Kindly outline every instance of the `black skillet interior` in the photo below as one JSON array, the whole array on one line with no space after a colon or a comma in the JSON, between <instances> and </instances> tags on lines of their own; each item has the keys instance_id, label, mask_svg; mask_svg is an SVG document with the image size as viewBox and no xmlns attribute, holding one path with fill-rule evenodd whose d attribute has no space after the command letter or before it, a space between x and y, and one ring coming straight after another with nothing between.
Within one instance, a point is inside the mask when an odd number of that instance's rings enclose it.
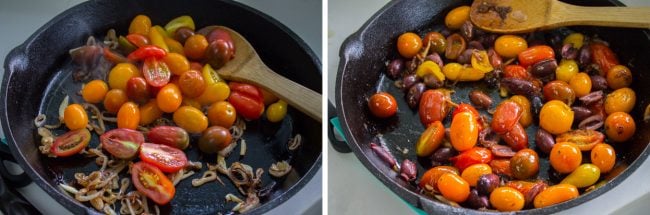
<instances>
[{"instance_id":1,"label":"black skillet interior","mask_svg":"<svg viewBox=\"0 0 650 215\"><path fill-rule=\"evenodd\" d=\"M350 36L344 43L339 54L341 58L336 85L336 100L338 112L345 135L352 150L366 167L379 179L393 191L409 203L430 213L480 213L475 210L452 207L417 193L414 186L403 181L370 150L369 142L384 143L400 164L404 158L416 159L414 145L424 128L421 124L416 111L409 109L404 98L405 93L395 87L392 81L384 76L386 61L398 57L395 43L396 39L401 33L409 31L416 32L422 35L432 29L441 29L443 20L448 11L460 5L469 5L472 1L458 1L448 0L428 1L407 0L390 2L366 22L359 31ZM521 213L552 213L579 205L611 189L620 183L646 159L649 153L646 147L650 139L648 124L642 121L644 107L650 102L645 94L650 91L650 86L646 85L650 78L645 73L650 70L650 39L648 31L631 29L580 27L571 28L587 35L597 35L610 43L613 50L617 54L620 61L631 68L635 75L632 87L637 94L637 102L632 114L636 120L637 128L635 137L627 143L614 145L618 156L623 158L623 164L628 166L627 170L603 187L571 201L546 208L522 211ZM377 119L371 116L367 108L367 97L380 90L387 91L396 97L399 106L397 116L386 120ZM474 88L483 88L483 84L463 83L456 86L452 101L468 103L467 93ZM590 6L623 5L616 1L583 1L566 1L572 4ZM549 180L547 156L539 152L542 162L539 178ZM425 160L417 161L419 177L430 167L430 163ZM533 126L527 129L529 136L529 147L534 148L533 135L537 128ZM398 151L397 147L410 149L408 154L404 155ZM498 96L496 92L490 92L495 100Z\"/></svg>"},{"instance_id":2,"label":"black skillet interior","mask_svg":"<svg viewBox=\"0 0 650 215\"><path fill-rule=\"evenodd\" d=\"M113 28L117 30L118 35L124 35L132 18L138 14L145 14L152 18L152 23L162 25L173 18L183 15L191 15L198 28L209 25L221 25L230 27L244 36L250 42L267 65L280 74L317 92L322 91L320 61L302 40L284 26L269 16L236 2L224 1L116 1L101 0L82 3L62 13L42 27L23 44L12 51L5 61L5 74L2 86L3 101L2 110L2 125L13 154L30 177L49 194L75 214L93 213L93 209L58 191L56 185L60 182L72 182L74 172L80 171L89 172L97 169L94 161L78 156L68 158L50 159L40 155L36 147L40 141L32 121L38 113L46 113L51 120L57 116L58 105L66 94L70 94L72 101L82 101L73 93L80 88L80 83L72 83L70 76L72 64L67 50L84 44L88 36L103 37L108 29ZM248 130L244 134L248 147L246 156L238 157L239 145L227 160L229 164L238 160L255 168L262 168L267 172L269 166L274 162L291 158L291 164L295 170L283 180L273 179L265 173L262 184L267 185L275 180L278 186L268 199L262 201L263 205L250 212L254 214L263 213L286 201L309 181L321 165L321 144L312 144L321 142L321 125L298 111L290 109L287 118L279 125L259 120L247 123ZM182 214L212 214L229 211L235 204L225 202L224 196L229 192L241 196L227 178L220 176L226 183L225 187L212 183L196 188L191 187L191 178L200 177L202 171L178 184L175 198L169 205L161 207L163 213ZM296 134L302 134L303 144L298 151L290 155L286 147L287 139ZM198 160L215 163L215 156L204 156L199 153L195 145L186 151L190 160ZM90 146L96 146L98 137L94 135ZM64 132L58 129L56 133Z\"/></svg>"}]
</instances>

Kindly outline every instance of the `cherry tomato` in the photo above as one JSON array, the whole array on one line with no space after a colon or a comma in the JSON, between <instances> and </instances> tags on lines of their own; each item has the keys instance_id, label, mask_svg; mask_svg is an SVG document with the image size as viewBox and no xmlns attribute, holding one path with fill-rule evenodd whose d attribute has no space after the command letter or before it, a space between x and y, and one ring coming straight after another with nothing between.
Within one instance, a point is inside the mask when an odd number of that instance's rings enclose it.
<instances>
[{"instance_id":1,"label":"cherry tomato","mask_svg":"<svg viewBox=\"0 0 650 215\"><path fill-rule=\"evenodd\" d=\"M105 96L103 104L105 109L110 113L112 113L116 114L119 110L122 105L128 101L128 99L127 95L124 90L118 89L111 89L111 90L107 92L106 96Z\"/></svg>"},{"instance_id":2,"label":"cherry tomato","mask_svg":"<svg viewBox=\"0 0 650 215\"><path fill-rule=\"evenodd\" d=\"M489 174L493 173L491 167L487 164L480 163L482 164L475 164L468 167L462 172L461 176L464 180L468 182L470 186L475 187L480 176L485 174Z\"/></svg>"},{"instance_id":3,"label":"cherry tomato","mask_svg":"<svg viewBox=\"0 0 650 215\"><path fill-rule=\"evenodd\" d=\"M166 173L174 173L183 168L187 165L187 158L184 152L179 149L175 148L165 145L149 143L142 143L139 156L141 160L149 164L151 164L157 167L162 171Z\"/></svg>"},{"instance_id":4,"label":"cherry tomato","mask_svg":"<svg viewBox=\"0 0 650 215\"><path fill-rule=\"evenodd\" d=\"M133 77L128 80L126 88L126 93L128 98L140 104L146 103L149 99L151 94L150 91L149 86L144 78L140 77Z\"/></svg>"},{"instance_id":5,"label":"cherry tomato","mask_svg":"<svg viewBox=\"0 0 650 215\"><path fill-rule=\"evenodd\" d=\"M466 48L466 44L465 40L460 34L456 33L455 33L447 37L447 43L445 51L445 58L453 60L457 59Z\"/></svg>"},{"instance_id":6,"label":"cherry tomato","mask_svg":"<svg viewBox=\"0 0 650 215\"><path fill-rule=\"evenodd\" d=\"M618 89L630 86L631 82L632 82L633 78L632 74L629 68L623 65L616 65L611 68L607 73L606 79L609 87L615 90Z\"/></svg>"},{"instance_id":7,"label":"cherry tomato","mask_svg":"<svg viewBox=\"0 0 650 215\"><path fill-rule=\"evenodd\" d=\"M185 40L184 51L187 57L194 60L198 60L203 59L204 55L209 44L208 43L207 39L203 35L199 34L197 34L190 36L186 41Z\"/></svg>"},{"instance_id":8,"label":"cherry tomato","mask_svg":"<svg viewBox=\"0 0 650 215\"><path fill-rule=\"evenodd\" d=\"M573 171L581 164L582 160L582 155L580 149L575 144L568 142L561 142L554 145L551 151L549 158L550 163L553 168L560 173L569 173Z\"/></svg>"},{"instance_id":9,"label":"cherry tomato","mask_svg":"<svg viewBox=\"0 0 650 215\"><path fill-rule=\"evenodd\" d=\"M565 103L570 106L575 101L576 95L574 91L568 83L560 80L555 80L547 83L543 88L544 100L548 101L555 100L559 100Z\"/></svg>"},{"instance_id":10,"label":"cherry tomato","mask_svg":"<svg viewBox=\"0 0 650 215\"><path fill-rule=\"evenodd\" d=\"M572 44L572 47L578 49L579 49L583 46L584 42L584 35L580 33L570 33L563 41L563 45L570 44Z\"/></svg>"},{"instance_id":11,"label":"cherry tomato","mask_svg":"<svg viewBox=\"0 0 650 215\"><path fill-rule=\"evenodd\" d=\"M229 48L232 48L234 54L234 50L235 46L231 36L229 32L223 29L219 28L214 28L216 29L211 30L206 37L209 43L210 43L214 42L218 40L222 40L226 42Z\"/></svg>"},{"instance_id":12,"label":"cherry tomato","mask_svg":"<svg viewBox=\"0 0 650 215\"><path fill-rule=\"evenodd\" d=\"M518 104L521 107L522 111L522 115L519 120L519 123L525 128L532 124L533 120L533 114L531 110L531 104L529 100L524 96L520 95L514 95L508 100Z\"/></svg>"},{"instance_id":13,"label":"cherry tomato","mask_svg":"<svg viewBox=\"0 0 650 215\"><path fill-rule=\"evenodd\" d=\"M636 127L634 120L630 115L624 112L616 112L611 114L606 118L605 123L605 134L607 135L608 139L614 142L624 142L630 139L635 133Z\"/></svg>"},{"instance_id":14,"label":"cherry tomato","mask_svg":"<svg viewBox=\"0 0 650 215\"><path fill-rule=\"evenodd\" d=\"M436 52L439 54L443 54L445 52L446 46L446 41L445 37L441 34L437 32L428 32L423 39L423 46L426 47L430 42L431 44L431 48Z\"/></svg>"},{"instance_id":15,"label":"cherry tomato","mask_svg":"<svg viewBox=\"0 0 650 215\"><path fill-rule=\"evenodd\" d=\"M175 193L175 187L172 182L168 179L166 175L161 172L159 168L153 165L143 162L136 162L131 168L131 180L133 184L140 193L142 193L157 204L160 205L164 205L168 203L174 197Z\"/></svg>"},{"instance_id":16,"label":"cherry tomato","mask_svg":"<svg viewBox=\"0 0 650 215\"><path fill-rule=\"evenodd\" d=\"M459 171L455 167L449 166L437 166L430 169L424 173L419 183L419 187L428 192L432 192L437 189L437 184L438 180L443 174L448 173L459 175Z\"/></svg>"},{"instance_id":17,"label":"cherry tomato","mask_svg":"<svg viewBox=\"0 0 650 215\"><path fill-rule=\"evenodd\" d=\"M586 163L581 165L573 171L560 182L560 184L570 184L575 186L578 188L585 188L595 184L600 177L600 172L599 168L595 165L588 163Z\"/></svg>"},{"instance_id":18,"label":"cherry tomato","mask_svg":"<svg viewBox=\"0 0 650 215\"><path fill-rule=\"evenodd\" d=\"M134 34L134 33L142 35L148 35L149 31L151 27L151 21L149 17L145 15L137 15L131 22L128 30L129 34Z\"/></svg>"},{"instance_id":19,"label":"cherry tomato","mask_svg":"<svg viewBox=\"0 0 650 215\"><path fill-rule=\"evenodd\" d=\"M192 29L185 27L181 27L177 29L173 35L174 39L178 41L183 44L184 44L189 37L196 34L193 29Z\"/></svg>"},{"instance_id":20,"label":"cherry tomato","mask_svg":"<svg viewBox=\"0 0 650 215\"><path fill-rule=\"evenodd\" d=\"M525 68L519 65L511 65L513 64L505 66L503 76L505 78L517 78L524 79L528 77L529 77L529 75Z\"/></svg>"},{"instance_id":21,"label":"cherry tomato","mask_svg":"<svg viewBox=\"0 0 650 215\"><path fill-rule=\"evenodd\" d=\"M160 87L164 86L169 82L171 77L171 73L168 68L166 64L162 61L158 60L154 58L147 58L143 64L142 69L144 77L148 84L154 87Z\"/></svg>"},{"instance_id":22,"label":"cherry tomato","mask_svg":"<svg viewBox=\"0 0 650 215\"><path fill-rule=\"evenodd\" d=\"M223 79L221 79L216 71L212 68L210 64L205 64L201 71L202 71L202 74L203 78L208 86L211 85L215 84L218 82L224 82Z\"/></svg>"},{"instance_id":23,"label":"cherry tomato","mask_svg":"<svg viewBox=\"0 0 650 215\"><path fill-rule=\"evenodd\" d=\"M166 85L158 92L157 97L157 102L159 109L166 113L170 113L176 111L180 106L182 102L183 98L180 89L174 84L171 83Z\"/></svg>"},{"instance_id":24,"label":"cherry tomato","mask_svg":"<svg viewBox=\"0 0 650 215\"><path fill-rule=\"evenodd\" d=\"M142 76L139 69L134 65L130 63L120 63L113 67L109 73L108 79L108 83L111 89L115 89L126 90L126 86L128 81L131 77L138 77Z\"/></svg>"},{"instance_id":25,"label":"cherry tomato","mask_svg":"<svg viewBox=\"0 0 650 215\"><path fill-rule=\"evenodd\" d=\"M601 173L606 173L610 172L613 168L616 162L616 154L614 149L611 145L604 143L599 143L594 146L591 151L590 158L591 156L591 162L595 165L600 169Z\"/></svg>"},{"instance_id":26,"label":"cherry tomato","mask_svg":"<svg viewBox=\"0 0 650 215\"><path fill-rule=\"evenodd\" d=\"M174 39L169 37L165 37L164 40L164 41L169 48L169 50L168 55L172 53L174 53L179 54L184 56L184 48L182 44Z\"/></svg>"},{"instance_id":27,"label":"cherry tomato","mask_svg":"<svg viewBox=\"0 0 650 215\"><path fill-rule=\"evenodd\" d=\"M146 45L141 47L140 47L133 52L128 55L127 58L132 61L137 61L139 60L151 58L160 59L166 56L167 53L164 49L159 47L155 45Z\"/></svg>"},{"instance_id":28,"label":"cherry tomato","mask_svg":"<svg viewBox=\"0 0 650 215\"><path fill-rule=\"evenodd\" d=\"M368 106L372 114L377 117L381 118L385 118L390 117L396 114L397 110L397 103L394 97L388 93L384 92L378 92L370 97L368 101Z\"/></svg>"},{"instance_id":29,"label":"cherry tomato","mask_svg":"<svg viewBox=\"0 0 650 215\"><path fill-rule=\"evenodd\" d=\"M539 125L545 130L552 134L558 135L566 132L570 130L573 122L574 114L570 107L562 101L556 100L552 100L543 105L540 111L539 118Z\"/></svg>"},{"instance_id":30,"label":"cherry tomato","mask_svg":"<svg viewBox=\"0 0 650 215\"><path fill-rule=\"evenodd\" d=\"M205 130L208 126L208 118L198 109L194 107L188 106L183 106L174 112L173 117L174 122L180 127L184 129L190 133L200 133Z\"/></svg>"},{"instance_id":31,"label":"cherry tomato","mask_svg":"<svg viewBox=\"0 0 650 215\"><path fill-rule=\"evenodd\" d=\"M607 114L611 114L615 112L624 112L629 113L634 107L636 100L636 94L632 89L625 87L626 88L621 88L614 91L607 95L605 99L604 106L605 111Z\"/></svg>"},{"instance_id":32,"label":"cherry tomato","mask_svg":"<svg viewBox=\"0 0 650 215\"><path fill-rule=\"evenodd\" d=\"M224 82L220 81L212 84L207 84L206 88L203 93L203 94L196 98L197 101L202 105L209 105L219 101L223 101L227 99L230 95L231 91L229 85ZM204 78L205 81L209 80Z\"/></svg>"},{"instance_id":33,"label":"cherry tomato","mask_svg":"<svg viewBox=\"0 0 650 215\"><path fill-rule=\"evenodd\" d=\"M464 151L460 154L450 159L454 164L454 166L458 168L461 172L466 168L474 164L483 163L489 163L492 159L492 154L490 150L482 147L475 147L468 150Z\"/></svg>"},{"instance_id":34,"label":"cherry tomato","mask_svg":"<svg viewBox=\"0 0 650 215\"><path fill-rule=\"evenodd\" d=\"M82 105L76 104L69 104L65 109L63 119L64 117L64 122L67 128L71 130L75 130L85 128L88 124L88 116L85 110Z\"/></svg>"},{"instance_id":35,"label":"cherry tomato","mask_svg":"<svg viewBox=\"0 0 650 215\"><path fill-rule=\"evenodd\" d=\"M574 186L569 184L560 184L551 186L541 192L535 197L534 202L534 208L540 208L549 206L570 200L578 197L579 195L578 189Z\"/></svg>"},{"instance_id":36,"label":"cherry tomato","mask_svg":"<svg viewBox=\"0 0 650 215\"><path fill-rule=\"evenodd\" d=\"M505 175L509 177L513 177L513 175L511 169L511 164L509 159L496 159L491 161L490 160L489 164L495 174Z\"/></svg>"},{"instance_id":37,"label":"cherry tomato","mask_svg":"<svg viewBox=\"0 0 650 215\"><path fill-rule=\"evenodd\" d=\"M556 69L555 73L556 75L556 79L559 80L563 81L568 83L579 71L579 69L578 65L575 60L569 60L565 59L560 62L560 63Z\"/></svg>"},{"instance_id":38,"label":"cherry tomato","mask_svg":"<svg viewBox=\"0 0 650 215\"><path fill-rule=\"evenodd\" d=\"M494 49L497 54L506 58L512 58L517 57L517 55L527 49L528 45L525 39L521 37L514 35L502 35L496 39L494 45Z\"/></svg>"},{"instance_id":39,"label":"cherry tomato","mask_svg":"<svg viewBox=\"0 0 650 215\"><path fill-rule=\"evenodd\" d=\"M590 151L595 145L604 141L604 136L600 131L581 129L577 129L579 130L574 130L561 134L556 137L556 142L569 142L574 143L582 151Z\"/></svg>"},{"instance_id":40,"label":"cherry tomato","mask_svg":"<svg viewBox=\"0 0 650 215\"><path fill-rule=\"evenodd\" d=\"M542 60L555 58L555 55L553 50L554 49L549 46L545 45L537 45L539 46L534 46L527 49L519 53L518 56L519 64L524 67L527 67L536 63Z\"/></svg>"},{"instance_id":41,"label":"cherry tomato","mask_svg":"<svg viewBox=\"0 0 650 215\"><path fill-rule=\"evenodd\" d=\"M469 112L477 119L480 117L479 113L472 105L465 103L460 103L459 105L455 107L454 111L452 113L452 118L456 116L458 114L464 112Z\"/></svg>"},{"instance_id":42,"label":"cherry tomato","mask_svg":"<svg viewBox=\"0 0 650 215\"><path fill-rule=\"evenodd\" d=\"M211 126L205 130L199 140L199 148L202 152L207 153L215 153L227 147L231 144L232 137L229 130L223 127L219 126Z\"/></svg>"},{"instance_id":43,"label":"cherry tomato","mask_svg":"<svg viewBox=\"0 0 650 215\"><path fill-rule=\"evenodd\" d=\"M134 157L138 152L140 146L144 141L144 135L136 130L121 128L110 130L100 136L101 147L115 157L121 159L130 159Z\"/></svg>"},{"instance_id":44,"label":"cherry tomato","mask_svg":"<svg viewBox=\"0 0 650 215\"><path fill-rule=\"evenodd\" d=\"M232 41L229 42L221 39L217 39L216 41L212 41L206 49L205 56L207 63L211 65L213 68L218 69L222 67L229 61L235 57L235 51L234 46L231 45Z\"/></svg>"},{"instance_id":45,"label":"cherry tomato","mask_svg":"<svg viewBox=\"0 0 650 215\"><path fill-rule=\"evenodd\" d=\"M145 35L149 34L148 33L144 35L135 33L134 33L126 36L126 40L132 44L136 46L136 48L132 51L135 51L138 47L142 47L146 46L150 44L149 40ZM128 52L131 53L133 52Z\"/></svg>"},{"instance_id":46,"label":"cherry tomato","mask_svg":"<svg viewBox=\"0 0 650 215\"><path fill-rule=\"evenodd\" d=\"M132 102L127 102L121 106L117 114L117 124L118 128L138 129L136 128L138 127L140 120L140 115L138 105Z\"/></svg>"},{"instance_id":47,"label":"cherry tomato","mask_svg":"<svg viewBox=\"0 0 650 215\"><path fill-rule=\"evenodd\" d=\"M190 70L190 64L188 60L183 55L175 53L169 53L162 59L168 67L171 72L176 75L181 75L187 71Z\"/></svg>"},{"instance_id":48,"label":"cherry tomato","mask_svg":"<svg viewBox=\"0 0 650 215\"><path fill-rule=\"evenodd\" d=\"M187 132L183 129L179 127L171 126L158 126L148 130L147 137L149 141L153 143L165 145L176 148L182 150L186 149L189 145L190 138Z\"/></svg>"},{"instance_id":49,"label":"cherry tomato","mask_svg":"<svg viewBox=\"0 0 650 215\"><path fill-rule=\"evenodd\" d=\"M235 121L237 116L235 108L227 101L220 101L211 105L208 109L207 116L211 126L217 125L226 128L230 128Z\"/></svg>"},{"instance_id":50,"label":"cherry tomato","mask_svg":"<svg viewBox=\"0 0 650 215\"><path fill-rule=\"evenodd\" d=\"M206 88L206 85L201 73L195 70L189 70L181 75L178 81L181 91L186 97L191 98L195 98L203 94Z\"/></svg>"},{"instance_id":51,"label":"cherry tomato","mask_svg":"<svg viewBox=\"0 0 650 215\"><path fill-rule=\"evenodd\" d=\"M423 46L421 38L417 34L409 32L408 32L399 36L397 42L397 48L400 55L406 58L411 58L418 54L418 53L422 47Z\"/></svg>"},{"instance_id":52,"label":"cherry tomato","mask_svg":"<svg viewBox=\"0 0 650 215\"><path fill-rule=\"evenodd\" d=\"M443 196L447 199L459 203L464 202L469 197L470 187L469 183L459 176L455 174L449 173L445 173L438 178L437 185L438 189Z\"/></svg>"},{"instance_id":53,"label":"cherry tomato","mask_svg":"<svg viewBox=\"0 0 650 215\"><path fill-rule=\"evenodd\" d=\"M100 80L94 80L89 82L83 87L82 92L82 96L85 101L89 103L98 103L103 101L105 96L108 91L108 86L104 81Z\"/></svg>"},{"instance_id":54,"label":"cherry tomato","mask_svg":"<svg viewBox=\"0 0 650 215\"><path fill-rule=\"evenodd\" d=\"M490 59L486 51L478 51L474 50L472 54L470 59L472 67L473 68L485 73L490 72L494 69L490 62Z\"/></svg>"},{"instance_id":55,"label":"cherry tomato","mask_svg":"<svg viewBox=\"0 0 650 215\"><path fill-rule=\"evenodd\" d=\"M51 153L59 157L65 157L73 155L78 153L85 148L88 144L91 138L91 133L85 128L80 128L82 129L72 130L60 136L56 137L51 149L50 150Z\"/></svg>"},{"instance_id":56,"label":"cherry tomato","mask_svg":"<svg viewBox=\"0 0 650 215\"><path fill-rule=\"evenodd\" d=\"M510 131L507 132L502 134L501 137L513 150L517 151L523 149L528 148L528 136L524 128L521 124L517 122Z\"/></svg>"},{"instance_id":57,"label":"cherry tomato","mask_svg":"<svg viewBox=\"0 0 650 215\"><path fill-rule=\"evenodd\" d=\"M592 62L598 65L600 69L600 75L607 78L607 72L613 67L620 64L616 56L612 50L607 46L601 43L597 42L592 42L594 43L590 43L589 47L591 51L592 55Z\"/></svg>"},{"instance_id":58,"label":"cherry tomato","mask_svg":"<svg viewBox=\"0 0 650 215\"><path fill-rule=\"evenodd\" d=\"M147 125L162 117L163 113L159 108L156 99L151 99L146 104L139 106L140 118L140 125L143 126Z\"/></svg>"},{"instance_id":59,"label":"cherry tomato","mask_svg":"<svg viewBox=\"0 0 650 215\"><path fill-rule=\"evenodd\" d=\"M445 20L445 25L450 29L458 29L468 20L469 20L470 7L468 6L461 6L453 9L446 15Z\"/></svg>"},{"instance_id":60,"label":"cherry tomato","mask_svg":"<svg viewBox=\"0 0 650 215\"><path fill-rule=\"evenodd\" d=\"M537 174L539 170L539 158L537 154L534 150L528 149L522 149L517 152L510 160L511 167L511 171L514 177L521 180L531 178Z\"/></svg>"},{"instance_id":61,"label":"cherry tomato","mask_svg":"<svg viewBox=\"0 0 650 215\"><path fill-rule=\"evenodd\" d=\"M276 122L274 123L280 122L283 120L287 113L288 104L282 100L279 100L279 101L273 104L269 105L266 111L266 115L267 119L271 122Z\"/></svg>"},{"instance_id":62,"label":"cherry tomato","mask_svg":"<svg viewBox=\"0 0 650 215\"><path fill-rule=\"evenodd\" d=\"M496 209L500 211L518 211L523 209L525 201L522 193L515 189L510 187L497 187L490 195L490 204Z\"/></svg>"},{"instance_id":63,"label":"cherry tomato","mask_svg":"<svg viewBox=\"0 0 650 215\"><path fill-rule=\"evenodd\" d=\"M512 180L514 181L509 181L505 183L505 186L508 187L513 188L520 192L524 195L525 205L532 203L534 201L534 197L540 192L547 188L549 186L543 181L539 181L532 182L520 180Z\"/></svg>"},{"instance_id":64,"label":"cherry tomato","mask_svg":"<svg viewBox=\"0 0 650 215\"><path fill-rule=\"evenodd\" d=\"M151 44L160 48L166 52L166 53L169 52L169 48L165 42L163 38L167 37L166 32L160 26L156 25L150 29L148 36L151 42Z\"/></svg>"},{"instance_id":65,"label":"cherry tomato","mask_svg":"<svg viewBox=\"0 0 650 215\"><path fill-rule=\"evenodd\" d=\"M491 126L492 130L498 133L504 133L509 131L513 129L516 123L517 124L523 113L522 109L517 103L507 100L500 103L496 108L492 119Z\"/></svg>"},{"instance_id":66,"label":"cherry tomato","mask_svg":"<svg viewBox=\"0 0 650 215\"><path fill-rule=\"evenodd\" d=\"M231 92L228 100L235 108L237 112L244 117L251 120L258 119L262 115L264 110L263 97L261 90L255 86L252 85L234 82L230 82L229 85Z\"/></svg>"},{"instance_id":67,"label":"cherry tomato","mask_svg":"<svg viewBox=\"0 0 650 215\"><path fill-rule=\"evenodd\" d=\"M166 31L169 35L173 35L176 31L178 29L182 27L183 27L187 28L191 30L195 30L195 25L193 19L189 16L185 15L174 18L165 25L165 29Z\"/></svg>"},{"instance_id":68,"label":"cherry tomato","mask_svg":"<svg viewBox=\"0 0 650 215\"><path fill-rule=\"evenodd\" d=\"M448 102L450 99L449 94L442 90L427 90L421 95L420 100L419 108L418 110L420 118L422 124L426 126L436 121L443 121L449 112L451 108Z\"/></svg>"},{"instance_id":69,"label":"cherry tomato","mask_svg":"<svg viewBox=\"0 0 650 215\"><path fill-rule=\"evenodd\" d=\"M458 151L463 151L471 149L475 146L478 139L478 131L479 133L477 118L470 112L462 112L454 116L450 128L450 141L453 147Z\"/></svg>"},{"instance_id":70,"label":"cherry tomato","mask_svg":"<svg viewBox=\"0 0 650 215\"><path fill-rule=\"evenodd\" d=\"M417 156L422 157L426 157L432 154L441 144L444 138L445 134L445 130L444 125L439 121L430 124L427 128L421 135L416 145L416 152Z\"/></svg>"},{"instance_id":71,"label":"cherry tomato","mask_svg":"<svg viewBox=\"0 0 650 215\"><path fill-rule=\"evenodd\" d=\"M592 85L590 76L586 73L581 72L573 76L570 81L569 84L575 93L576 98L577 97L581 97L586 95L590 93L591 91Z\"/></svg>"}]
</instances>

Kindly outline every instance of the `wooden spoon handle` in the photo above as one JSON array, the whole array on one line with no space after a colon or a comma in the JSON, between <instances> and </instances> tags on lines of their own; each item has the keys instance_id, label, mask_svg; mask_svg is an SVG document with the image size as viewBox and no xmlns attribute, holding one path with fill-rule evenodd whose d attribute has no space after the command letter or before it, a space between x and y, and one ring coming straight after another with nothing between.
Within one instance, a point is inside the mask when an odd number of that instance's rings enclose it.
<instances>
[{"instance_id":1,"label":"wooden spoon handle","mask_svg":"<svg viewBox=\"0 0 650 215\"><path fill-rule=\"evenodd\" d=\"M549 17L548 24L544 29L573 25L583 25L598 26L615 27L638 28L650 28L650 7L585 7L570 5L556 1L556 3L552 4L551 13L558 12Z\"/></svg>"}]
</instances>

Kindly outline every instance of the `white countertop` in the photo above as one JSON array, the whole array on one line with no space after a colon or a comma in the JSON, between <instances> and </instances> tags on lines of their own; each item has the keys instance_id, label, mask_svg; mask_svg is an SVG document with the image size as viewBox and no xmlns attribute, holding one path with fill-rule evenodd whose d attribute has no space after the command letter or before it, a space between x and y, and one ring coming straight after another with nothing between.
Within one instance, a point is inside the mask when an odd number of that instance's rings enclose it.
<instances>
[{"instance_id":1,"label":"white countertop","mask_svg":"<svg viewBox=\"0 0 650 215\"><path fill-rule=\"evenodd\" d=\"M59 13L83 1L84 0L24 0L18 1L0 0L0 26L4 29L0 35L0 58L3 62L9 51L23 42L40 27ZM317 55L322 60L322 2L318 0L278 0L272 1L238 0L241 2L259 10L273 17L288 27L304 40ZM272 210L269 214L292 214L296 213L307 214L320 214L322 206L322 170L319 169L310 182L295 195L285 203ZM62 215L71 213L47 195L40 187L32 183L28 186L19 190L35 207L45 214L53 214ZM0 68L0 81L2 78L5 68ZM4 137L1 128L0 137Z\"/></svg>"},{"instance_id":2,"label":"white countertop","mask_svg":"<svg viewBox=\"0 0 650 215\"><path fill-rule=\"evenodd\" d=\"M410 214L415 213L399 197L390 190L365 168L353 153L344 154L336 152L332 147L328 145L328 206L330 214ZM329 0L328 53L328 97L331 102L335 100L334 89L339 60L339 48L345 39L361 27L363 23L389 1L383 0ZM646 161L632 174L623 183L606 193L582 205L560 213L562 214L647 214L650 209L650 183L646 183L650 175L650 161ZM622 0L628 6L650 6L650 0Z\"/></svg>"}]
</instances>

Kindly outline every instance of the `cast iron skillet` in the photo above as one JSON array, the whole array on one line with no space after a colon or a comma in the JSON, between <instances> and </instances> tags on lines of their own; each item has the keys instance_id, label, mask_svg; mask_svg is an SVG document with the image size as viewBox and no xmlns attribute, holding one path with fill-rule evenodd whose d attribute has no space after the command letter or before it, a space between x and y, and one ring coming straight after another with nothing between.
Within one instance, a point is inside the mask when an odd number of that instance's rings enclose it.
<instances>
[{"instance_id":1,"label":"cast iron skillet","mask_svg":"<svg viewBox=\"0 0 650 215\"><path fill-rule=\"evenodd\" d=\"M40 113L45 113L52 118L64 94L79 89L80 83L70 84L72 64L67 50L84 44L88 36L93 35L97 38L102 38L110 27L116 29L118 34L124 35L132 18L138 14L145 14L151 17L153 23L162 24L181 15L192 15L197 27L216 25L228 26L243 35L253 46L267 65L278 73L315 91L321 92L321 62L300 38L274 19L254 9L233 1L156 1L152 0L136 1L117 1L100 0L82 3L60 14L42 27L22 44L10 52L4 64L5 72L2 88L2 125L13 155L31 179L56 200L75 214L97 213L92 207L79 203L57 189L56 185L62 181L70 183L75 179L71 175L77 171L89 172L97 168L93 161L79 155L68 158L51 159L40 155L36 147L40 141L32 120ZM249 122L244 136L248 144L248 153L242 158L236 153L227 158L228 164L239 160L256 168L266 169L263 179L264 187L276 180L277 186L268 199L262 200L262 204L250 213L261 214L286 201L306 184L321 166L321 144L313 144L321 142L321 124L298 111L290 109L288 115L280 125L260 120ZM177 187L176 196L170 204L160 207L164 213L181 214L212 214L229 211L235 204L225 203L224 194L231 193L241 196L227 178L220 176L226 184L225 188L213 182L197 188L191 188L191 179L184 180ZM273 162L289 159L295 170L283 179L272 179L266 172ZM295 153L289 153L286 146L286 140L299 132L303 138L303 144ZM215 156L203 156L194 145L187 151L188 159L216 163ZM91 146L96 146L98 137L94 135ZM191 178L201 177L199 173Z\"/></svg>"},{"instance_id":2,"label":"cast iron skillet","mask_svg":"<svg viewBox=\"0 0 650 215\"><path fill-rule=\"evenodd\" d=\"M403 1L392 1L371 17L358 31L347 38L341 47L339 69L336 84L336 101L337 113L350 148L367 168L382 182L407 202L431 214L453 214L482 213L476 210L452 207L417 192L415 186L404 182L372 152L369 146L370 142L381 142L387 146L400 164L404 158L415 159L415 143L424 129L420 122L416 111L409 109L405 101L403 92L397 89L388 78L384 77L386 61L398 57L395 43L396 39L401 33L409 31L421 33L442 25L444 17L450 9L463 5L470 5L471 1L440 0L436 1L405 0ZM635 137L625 144L614 144L618 156L629 167L618 176L602 187L571 201L545 208L520 211L529 214L548 214L567 209L588 201L606 192L622 182L645 161L650 153L646 147L650 139L650 126L641 120L643 116L643 109L648 103L646 92L650 92L650 77L643 72L650 70L650 33L646 30L607 28L576 27L575 30L590 35L597 34L610 44L622 63L631 67L635 77L631 87L637 94L636 106L631 114L636 120L637 129ZM393 94L398 102L398 116L385 120L377 119L371 116L367 107L367 99L379 89ZM457 85L456 93L452 95L453 102L468 102L467 95L475 83ZM567 1L572 4L593 6L616 5L623 6L619 1L590 1ZM547 156L539 152L542 162L539 177L543 179L549 179ZM417 161L419 179L430 166L427 161ZM527 128L529 136L529 147L534 148L533 135L537 128ZM397 146L409 149L409 153L405 156L395 150ZM383 134L382 138L377 138L377 134ZM492 97L497 97L493 91Z\"/></svg>"}]
</instances>

